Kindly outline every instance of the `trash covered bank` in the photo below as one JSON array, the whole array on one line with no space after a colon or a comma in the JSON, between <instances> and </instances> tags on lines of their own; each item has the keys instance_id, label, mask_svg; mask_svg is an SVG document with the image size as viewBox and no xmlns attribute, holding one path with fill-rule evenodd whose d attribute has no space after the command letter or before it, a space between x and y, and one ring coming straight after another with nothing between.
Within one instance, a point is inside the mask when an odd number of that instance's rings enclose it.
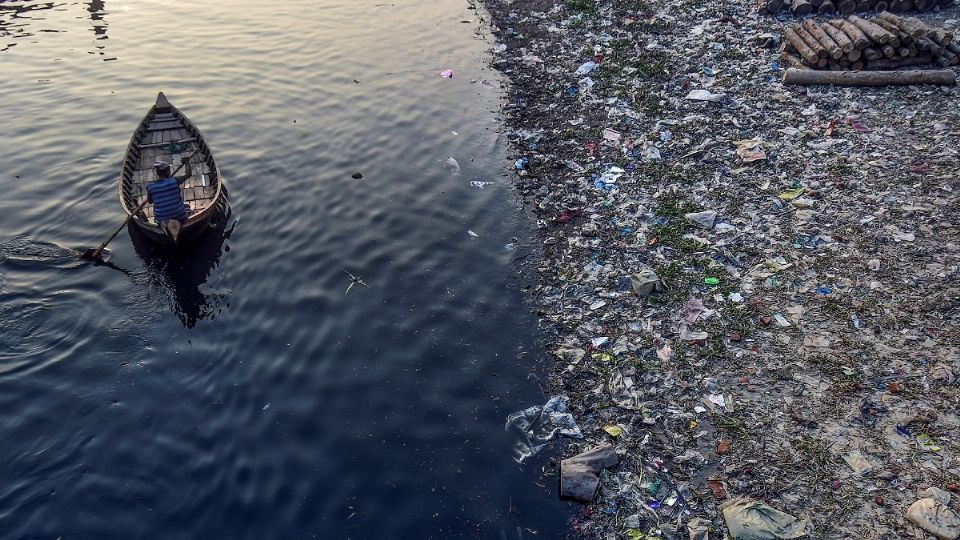
<instances>
[{"instance_id":1,"label":"trash covered bank","mask_svg":"<svg viewBox=\"0 0 960 540\"><path fill-rule=\"evenodd\" d=\"M604 538L957 538L960 533L960 440L960 302L960 223L958 219L960 96L955 86L913 86L876 88L784 87L779 56L783 32L795 22L759 16L748 1L644 0L487 0L498 40L492 61L510 80L509 113L516 185L536 214L544 253L534 299L543 323L557 332L549 351L557 358L550 394L565 397L511 418L508 427L528 434L520 459L556 438L558 489L586 502L571 524L574 536ZM959 32L956 8L923 15L947 32Z\"/></svg>"}]
</instances>

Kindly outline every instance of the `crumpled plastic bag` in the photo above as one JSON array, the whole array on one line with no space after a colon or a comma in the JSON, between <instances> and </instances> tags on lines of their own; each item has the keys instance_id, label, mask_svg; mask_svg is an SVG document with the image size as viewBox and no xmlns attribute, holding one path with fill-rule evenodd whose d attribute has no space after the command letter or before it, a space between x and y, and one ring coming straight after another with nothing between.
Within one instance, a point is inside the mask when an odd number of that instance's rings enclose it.
<instances>
[{"instance_id":1,"label":"crumpled plastic bag","mask_svg":"<svg viewBox=\"0 0 960 540\"><path fill-rule=\"evenodd\" d=\"M508 415L506 419L505 430L516 434L519 440L513 446L515 462L521 463L527 458L537 453L552 439L557 435L561 435L576 438L582 438L582 434L566 404L568 398L564 396L553 396L542 406L534 406Z\"/></svg>"},{"instance_id":2,"label":"crumpled plastic bag","mask_svg":"<svg viewBox=\"0 0 960 540\"><path fill-rule=\"evenodd\" d=\"M612 400L619 406L626 409L634 410L638 410L642 409L642 393L639 387L635 383L634 378L630 376L625 376L618 368L612 375L609 382L609 390Z\"/></svg>"},{"instance_id":3,"label":"crumpled plastic bag","mask_svg":"<svg viewBox=\"0 0 960 540\"><path fill-rule=\"evenodd\" d=\"M807 535L805 531L807 522L773 508L762 502L745 498L739 498L728 501L721 506L724 519L731 536L735 540L771 540L800 538Z\"/></svg>"}]
</instances>

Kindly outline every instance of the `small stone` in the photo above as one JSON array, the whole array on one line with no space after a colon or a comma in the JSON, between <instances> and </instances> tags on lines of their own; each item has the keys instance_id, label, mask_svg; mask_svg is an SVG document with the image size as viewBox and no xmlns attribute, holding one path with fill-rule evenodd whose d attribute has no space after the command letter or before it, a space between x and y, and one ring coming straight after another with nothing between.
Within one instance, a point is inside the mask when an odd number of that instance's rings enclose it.
<instances>
[{"instance_id":1,"label":"small stone","mask_svg":"<svg viewBox=\"0 0 960 540\"><path fill-rule=\"evenodd\" d=\"M363 174L358 171L356 171L352 173L351 177L354 179L359 179L363 178Z\"/></svg>"}]
</instances>

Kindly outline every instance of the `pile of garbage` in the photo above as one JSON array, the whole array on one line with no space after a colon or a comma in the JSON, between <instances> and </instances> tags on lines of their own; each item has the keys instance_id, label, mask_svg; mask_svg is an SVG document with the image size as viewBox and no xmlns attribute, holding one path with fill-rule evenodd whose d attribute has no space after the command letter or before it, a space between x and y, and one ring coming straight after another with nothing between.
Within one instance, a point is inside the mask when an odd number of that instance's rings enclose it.
<instances>
[{"instance_id":1,"label":"pile of garbage","mask_svg":"<svg viewBox=\"0 0 960 540\"><path fill-rule=\"evenodd\" d=\"M957 538L960 484L960 154L960 95L956 87L835 88L782 86L777 51L788 23L758 16L749 0L663 0L487 0L497 40L493 63L510 81L508 112L517 189L535 213L543 246L533 301L544 325L555 334L548 351L556 360L548 391L559 399L512 417L507 428L519 432L518 460L552 444L567 496L582 501L570 525L575 537L650 539L698 538ZM959 17L944 10L929 22L956 34Z\"/></svg>"}]
</instances>

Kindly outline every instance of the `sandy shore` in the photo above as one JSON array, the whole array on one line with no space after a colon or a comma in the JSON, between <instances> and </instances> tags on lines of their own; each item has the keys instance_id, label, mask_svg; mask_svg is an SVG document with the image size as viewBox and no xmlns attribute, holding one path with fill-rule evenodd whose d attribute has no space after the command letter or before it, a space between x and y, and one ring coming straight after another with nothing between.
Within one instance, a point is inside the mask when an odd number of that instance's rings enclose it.
<instances>
[{"instance_id":1,"label":"sandy shore","mask_svg":"<svg viewBox=\"0 0 960 540\"><path fill-rule=\"evenodd\" d=\"M908 507L925 497L953 512L960 512L960 355L960 227L958 142L960 138L960 92L954 87L839 88L782 86L776 41L790 21L756 15L747 1L668 0L658 3L635 0L486 0L498 41L494 63L511 81L508 109L517 186L537 215L544 254L534 303L559 337L549 350L556 356L551 393L566 395L585 438L564 440L559 459L606 441L614 443L621 463L603 473L599 498L579 511L571 524L573 536L604 538L724 538L737 518L737 498L764 502L814 538L927 538L929 534L907 519ZM925 19L960 34L957 7L925 15Z\"/></svg>"}]
</instances>

